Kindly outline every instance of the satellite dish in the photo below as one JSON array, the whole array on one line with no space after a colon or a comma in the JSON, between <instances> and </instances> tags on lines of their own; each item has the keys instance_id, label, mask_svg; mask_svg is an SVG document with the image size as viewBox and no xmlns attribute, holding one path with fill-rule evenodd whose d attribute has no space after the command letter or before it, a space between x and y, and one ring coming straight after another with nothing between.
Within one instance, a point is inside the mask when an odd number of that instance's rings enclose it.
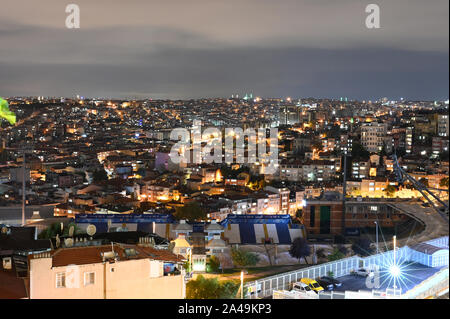
<instances>
[{"instance_id":1,"label":"satellite dish","mask_svg":"<svg viewBox=\"0 0 450 319\"><path fill-rule=\"evenodd\" d=\"M74 233L74 226L72 226L74 225L70 226L69 231L69 237L72 237Z\"/></svg>"},{"instance_id":2,"label":"satellite dish","mask_svg":"<svg viewBox=\"0 0 450 319\"><path fill-rule=\"evenodd\" d=\"M72 238L68 238L66 239L65 240L65 246L68 247L72 247L74 242Z\"/></svg>"},{"instance_id":3,"label":"satellite dish","mask_svg":"<svg viewBox=\"0 0 450 319\"><path fill-rule=\"evenodd\" d=\"M91 224L88 226L86 231L89 236L93 236L96 232L96 226L92 224Z\"/></svg>"}]
</instances>

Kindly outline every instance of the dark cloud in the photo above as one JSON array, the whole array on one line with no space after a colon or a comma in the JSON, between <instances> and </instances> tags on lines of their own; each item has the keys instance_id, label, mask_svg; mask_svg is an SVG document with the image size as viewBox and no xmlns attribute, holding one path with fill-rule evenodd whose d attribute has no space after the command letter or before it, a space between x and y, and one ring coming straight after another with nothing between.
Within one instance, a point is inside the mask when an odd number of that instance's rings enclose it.
<instances>
[{"instance_id":1,"label":"dark cloud","mask_svg":"<svg viewBox=\"0 0 450 319\"><path fill-rule=\"evenodd\" d=\"M82 11L81 30L69 30L64 28L65 12L61 1L43 0L40 7L33 2L28 8L22 0L6 1L4 8L9 9L0 13L0 94L5 96L20 95L71 96L77 94L89 96L176 98L210 96L228 96L234 93L252 92L261 96L298 96L337 97L344 96L363 99L371 99L385 96L393 98L406 97L416 99L442 99L448 97L448 1L435 0L428 3L415 0L379 1L382 11L382 30L369 30L364 27L366 1L346 0L339 1L285 0L280 2L259 0L221 2L197 0L187 1L100 1L78 1Z\"/></svg>"}]
</instances>

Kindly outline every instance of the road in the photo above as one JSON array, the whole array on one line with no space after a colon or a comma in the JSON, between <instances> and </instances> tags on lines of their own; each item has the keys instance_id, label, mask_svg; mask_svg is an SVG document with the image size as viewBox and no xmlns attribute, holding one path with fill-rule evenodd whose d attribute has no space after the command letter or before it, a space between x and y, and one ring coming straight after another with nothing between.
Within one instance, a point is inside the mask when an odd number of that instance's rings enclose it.
<instances>
[{"instance_id":1,"label":"road","mask_svg":"<svg viewBox=\"0 0 450 319\"><path fill-rule=\"evenodd\" d=\"M399 240L399 246L409 245L409 246L413 245L417 243L423 242L440 237L449 235L449 226L436 211L429 207L424 207L416 202L410 202L406 203L396 203L392 206L396 208L401 212L406 213L410 216L419 220L425 225L425 229L421 232L409 238L406 238L402 240Z\"/></svg>"}]
</instances>

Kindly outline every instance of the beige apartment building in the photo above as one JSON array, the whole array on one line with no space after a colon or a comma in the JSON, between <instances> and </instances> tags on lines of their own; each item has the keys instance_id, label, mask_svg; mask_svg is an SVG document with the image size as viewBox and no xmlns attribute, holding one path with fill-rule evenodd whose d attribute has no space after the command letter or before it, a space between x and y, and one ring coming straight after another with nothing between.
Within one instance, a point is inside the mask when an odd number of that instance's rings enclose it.
<instances>
[{"instance_id":1,"label":"beige apartment building","mask_svg":"<svg viewBox=\"0 0 450 319\"><path fill-rule=\"evenodd\" d=\"M181 265L183 257L172 253L166 250L160 250L150 247L118 244L114 245L62 248L29 256L29 299L126 299L130 298L153 299L185 299L185 276Z\"/></svg>"},{"instance_id":2,"label":"beige apartment building","mask_svg":"<svg viewBox=\"0 0 450 319\"><path fill-rule=\"evenodd\" d=\"M361 141L363 146L370 152L376 153L381 151L383 146L386 139L387 131L387 123L380 123L372 122L370 123L366 123L362 124L361 129Z\"/></svg>"}]
</instances>

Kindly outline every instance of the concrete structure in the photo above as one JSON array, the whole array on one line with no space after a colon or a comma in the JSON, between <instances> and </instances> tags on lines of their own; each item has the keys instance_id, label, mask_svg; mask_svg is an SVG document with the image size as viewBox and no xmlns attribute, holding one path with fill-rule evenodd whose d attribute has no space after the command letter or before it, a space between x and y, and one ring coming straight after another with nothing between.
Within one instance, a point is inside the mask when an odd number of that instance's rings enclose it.
<instances>
[{"instance_id":1,"label":"concrete structure","mask_svg":"<svg viewBox=\"0 0 450 319\"><path fill-rule=\"evenodd\" d=\"M181 258L167 251L157 250L150 247L142 247L131 245L114 245L114 247L106 246L63 248L52 251L29 256L29 299L36 299L50 298L57 299L101 299L154 298L162 299L169 298L180 299L185 298L185 287L184 272L179 264L183 262Z\"/></svg>"}]
</instances>

